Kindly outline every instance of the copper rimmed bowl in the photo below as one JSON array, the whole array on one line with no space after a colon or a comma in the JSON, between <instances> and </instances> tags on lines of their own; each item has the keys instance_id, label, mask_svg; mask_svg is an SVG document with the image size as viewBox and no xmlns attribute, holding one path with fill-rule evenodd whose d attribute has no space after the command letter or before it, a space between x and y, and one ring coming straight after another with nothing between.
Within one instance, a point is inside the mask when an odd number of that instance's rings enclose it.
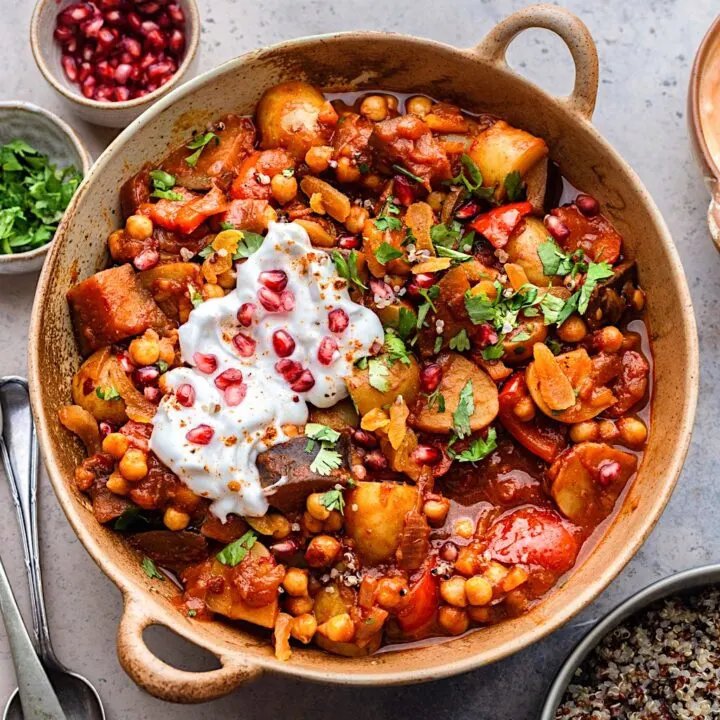
<instances>
[{"instance_id":1,"label":"copper rimmed bowl","mask_svg":"<svg viewBox=\"0 0 720 720\"><path fill-rule=\"evenodd\" d=\"M512 654L554 631L598 595L638 550L668 501L686 455L696 403L698 372L696 329L686 282L672 241L660 214L636 175L599 135L590 122L598 83L597 55L589 33L578 19L555 6L533 6L508 17L473 48L461 49L411 37L378 33L348 33L295 40L237 58L175 90L127 128L101 156L81 186L63 223L41 278L31 326L30 372L34 407L44 456L58 499L83 545L124 594L125 606L117 635L120 661L133 680L155 695L172 701L197 702L218 696L267 671L323 682L362 685L388 685L430 680L467 671ZM617 515L606 527L602 538L563 584L525 616L432 647L381 653L369 658L341 658L310 648L297 648L287 664L275 660L270 643L240 626L223 622L199 623L182 617L171 604L177 590L168 583L153 583L144 574L136 557L117 534L98 525L85 498L74 488L73 469L82 457L81 448L59 424L56 411L69 398L71 376L80 364L64 294L71 285L103 267L107 259L105 237L120 221L118 187L147 161L160 160L168 145L187 136L190 130L230 111L252 113L264 89L281 81L301 78L328 89L382 88L449 98L465 107L491 111L545 138L570 182L597 196L640 264L654 342L656 377L651 432L645 460ZM506 47L518 33L537 26L554 31L567 43L576 66L575 87L568 98L554 98L514 73L505 62ZM203 674L174 669L154 656L142 640L143 629L158 623L216 654L222 667Z\"/></svg>"}]
</instances>

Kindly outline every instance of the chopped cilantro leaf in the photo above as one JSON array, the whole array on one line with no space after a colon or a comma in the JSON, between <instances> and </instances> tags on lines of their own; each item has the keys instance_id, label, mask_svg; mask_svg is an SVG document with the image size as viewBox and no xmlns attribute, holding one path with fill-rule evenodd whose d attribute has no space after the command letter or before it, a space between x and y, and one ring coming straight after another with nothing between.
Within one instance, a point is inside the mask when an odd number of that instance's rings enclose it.
<instances>
[{"instance_id":1,"label":"chopped cilantro leaf","mask_svg":"<svg viewBox=\"0 0 720 720\"><path fill-rule=\"evenodd\" d=\"M375 257L380 264L384 265L393 260L402 257L403 253L392 245L386 242L382 242L381 244L374 252Z\"/></svg>"},{"instance_id":2,"label":"chopped cilantro leaf","mask_svg":"<svg viewBox=\"0 0 720 720\"><path fill-rule=\"evenodd\" d=\"M449 227L442 223L432 226L430 230L431 241L436 248L441 247L452 248L459 239L462 231L462 227L459 222L453 221Z\"/></svg>"},{"instance_id":3,"label":"chopped cilantro leaf","mask_svg":"<svg viewBox=\"0 0 720 720\"><path fill-rule=\"evenodd\" d=\"M164 582L165 577L158 569L154 561L150 557L145 556L142 561L142 568L146 575L151 579L157 579Z\"/></svg>"},{"instance_id":4,"label":"chopped cilantro leaf","mask_svg":"<svg viewBox=\"0 0 720 720\"><path fill-rule=\"evenodd\" d=\"M257 536L253 530L249 530L239 538L226 546L216 557L217 561L229 567L235 567L244 559L257 540Z\"/></svg>"},{"instance_id":5,"label":"chopped cilantro leaf","mask_svg":"<svg viewBox=\"0 0 720 720\"><path fill-rule=\"evenodd\" d=\"M471 345L466 331L463 327L450 341L449 346L451 350L456 350L459 352L463 352L470 349Z\"/></svg>"},{"instance_id":6,"label":"chopped cilantro leaf","mask_svg":"<svg viewBox=\"0 0 720 720\"><path fill-rule=\"evenodd\" d=\"M189 283L188 286L189 296L194 309L195 308L199 307L204 301L201 294L193 284Z\"/></svg>"},{"instance_id":7,"label":"chopped cilantro leaf","mask_svg":"<svg viewBox=\"0 0 720 720\"><path fill-rule=\"evenodd\" d=\"M540 307L544 316L545 324L552 324L557 323L558 318L565 304L565 301L549 292L546 292L542 297L540 304Z\"/></svg>"},{"instance_id":8,"label":"chopped cilantro leaf","mask_svg":"<svg viewBox=\"0 0 720 720\"><path fill-rule=\"evenodd\" d=\"M471 255L448 248L441 245L436 246L436 251L438 256L451 258L454 262L459 263L467 262L472 259Z\"/></svg>"},{"instance_id":9,"label":"chopped cilantro leaf","mask_svg":"<svg viewBox=\"0 0 720 720\"><path fill-rule=\"evenodd\" d=\"M381 231L392 230L400 230L402 227L402 221L398 218L385 215L382 215L377 217L374 221L375 226Z\"/></svg>"},{"instance_id":10,"label":"chopped cilantro leaf","mask_svg":"<svg viewBox=\"0 0 720 720\"><path fill-rule=\"evenodd\" d=\"M220 139L214 132L209 132L202 135L199 135L185 145L187 149L195 150L196 151L186 158L186 163L191 167L195 167L205 146L214 138L219 145Z\"/></svg>"},{"instance_id":11,"label":"chopped cilantro leaf","mask_svg":"<svg viewBox=\"0 0 720 720\"><path fill-rule=\"evenodd\" d=\"M384 350L388 357L389 364L391 364L398 360L407 365L411 364L410 356L401 337L397 335L389 328L385 336Z\"/></svg>"},{"instance_id":12,"label":"chopped cilantro leaf","mask_svg":"<svg viewBox=\"0 0 720 720\"><path fill-rule=\"evenodd\" d=\"M389 372L388 368L382 360L375 358L373 358L368 361L369 377L369 384L378 391L384 393L388 391L390 387L390 383L388 378Z\"/></svg>"},{"instance_id":13,"label":"chopped cilantro leaf","mask_svg":"<svg viewBox=\"0 0 720 720\"><path fill-rule=\"evenodd\" d=\"M426 396L427 398L427 408L431 411L436 404L437 406L437 413L445 413L445 399L438 387L434 392Z\"/></svg>"},{"instance_id":14,"label":"chopped cilantro leaf","mask_svg":"<svg viewBox=\"0 0 720 720\"><path fill-rule=\"evenodd\" d=\"M580 295L578 303L578 310L580 314L585 314L593 291L600 280L604 280L613 276L613 270L609 263L605 262L598 263L590 262L588 265L587 273L583 284L580 290Z\"/></svg>"},{"instance_id":15,"label":"chopped cilantro leaf","mask_svg":"<svg viewBox=\"0 0 720 720\"><path fill-rule=\"evenodd\" d=\"M310 466L311 471L324 476L330 475L332 471L339 468L342 464L342 459L341 454L324 443L321 447Z\"/></svg>"},{"instance_id":16,"label":"chopped cilantro leaf","mask_svg":"<svg viewBox=\"0 0 720 720\"><path fill-rule=\"evenodd\" d=\"M404 340L408 340L410 335L415 328L417 320L416 314L411 310L404 307L401 307L399 311L399 316L397 332L398 336Z\"/></svg>"},{"instance_id":17,"label":"chopped cilantro leaf","mask_svg":"<svg viewBox=\"0 0 720 720\"><path fill-rule=\"evenodd\" d=\"M112 386L105 387L97 387L95 392L97 397L102 400L109 401L114 400L120 398L119 392Z\"/></svg>"},{"instance_id":18,"label":"chopped cilantro leaf","mask_svg":"<svg viewBox=\"0 0 720 720\"><path fill-rule=\"evenodd\" d=\"M293 177L294 173L295 172L293 168L286 168L281 171L282 176L288 178L289 178Z\"/></svg>"},{"instance_id":19,"label":"chopped cilantro leaf","mask_svg":"<svg viewBox=\"0 0 720 720\"><path fill-rule=\"evenodd\" d=\"M396 164L392 164L392 169L406 176L416 182L420 184L424 183L423 179L416 175L411 172L400 165Z\"/></svg>"},{"instance_id":20,"label":"chopped cilantro leaf","mask_svg":"<svg viewBox=\"0 0 720 720\"><path fill-rule=\"evenodd\" d=\"M436 335L434 346L434 354L438 354L441 351L444 340L442 333L441 335Z\"/></svg>"},{"instance_id":21,"label":"chopped cilantro leaf","mask_svg":"<svg viewBox=\"0 0 720 720\"><path fill-rule=\"evenodd\" d=\"M237 249L233 255L233 260L237 260L250 257L253 254L260 248L264 240L263 236L253 232L246 231L242 231L242 237L238 243Z\"/></svg>"},{"instance_id":22,"label":"chopped cilantro leaf","mask_svg":"<svg viewBox=\"0 0 720 720\"><path fill-rule=\"evenodd\" d=\"M368 365L368 358L366 357L360 357L355 363L355 365L358 369L363 370L367 369Z\"/></svg>"},{"instance_id":23,"label":"chopped cilantro leaf","mask_svg":"<svg viewBox=\"0 0 720 720\"><path fill-rule=\"evenodd\" d=\"M344 512L345 503L342 490L335 488L323 493L320 499L321 504L327 509L331 511L337 511L343 514Z\"/></svg>"},{"instance_id":24,"label":"chopped cilantro leaf","mask_svg":"<svg viewBox=\"0 0 720 720\"><path fill-rule=\"evenodd\" d=\"M340 437L340 433L325 425L318 423L307 423L305 427L305 436L317 441L324 441L334 443L338 441Z\"/></svg>"},{"instance_id":25,"label":"chopped cilantro leaf","mask_svg":"<svg viewBox=\"0 0 720 720\"><path fill-rule=\"evenodd\" d=\"M521 177L519 171L515 170L505 176L503 183L506 191L508 200L511 202L519 201L522 197L523 193L523 189Z\"/></svg>"},{"instance_id":26,"label":"chopped cilantro leaf","mask_svg":"<svg viewBox=\"0 0 720 720\"><path fill-rule=\"evenodd\" d=\"M453 413L453 419L454 429L459 438L461 439L471 434L470 420L474 411L474 401L472 380L468 380L460 392L458 404L456 409Z\"/></svg>"},{"instance_id":27,"label":"chopped cilantro leaf","mask_svg":"<svg viewBox=\"0 0 720 720\"><path fill-rule=\"evenodd\" d=\"M451 449L452 441L448 446L448 454L454 459L460 462L476 462L482 460L497 448L497 434L494 427L490 427L488 431L487 438L477 437L471 444L469 448L459 453L455 453Z\"/></svg>"},{"instance_id":28,"label":"chopped cilantro leaf","mask_svg":"<svg viewBox=\"0 0 720 720\"><path fill-rule=\"evenodd\" d=\"M221 230L233 230L237 228L231 223L226 221L225 221L224 221L220 223L220 226Z\"/></svg>"},{"instance_id":29,"label":"chopped cilantro leaf","mask_svg":"<svg viewBox=\"0 0 720 720\"><path fill-rule=\"evenodd\" d=\"M504 336L500 336L495 344L487 347L482 350L481 353L482 358L486 360L499 360L504 354L504 348L503 344L504 340Z\"/></svg>"},{"instance_id":30,"label":"chopped cilantro leaf","mask_svg":"<svg viewBox=\"0 0 720 720\"><path fill-rule=\"evenodd\" d=\"M167 371L169 366L167 362L162 360L157 360L156 365L158 369L161 373L163 373Z\"/></svg>"},{"instance_id":31,"label":"chopped cilantro leaf","mask_svg":"<svg viewBox=\"0 0 720 720\"><path fill-rule=\"evenodd\" d=\"M337 250L332 252L332 257L339 275L350 283L354 284L363 290L367 290L367 286L360 280L358 273L357 262L358 256L355 250L350 251L347 259Z\"/></svg>"}]
</instances>

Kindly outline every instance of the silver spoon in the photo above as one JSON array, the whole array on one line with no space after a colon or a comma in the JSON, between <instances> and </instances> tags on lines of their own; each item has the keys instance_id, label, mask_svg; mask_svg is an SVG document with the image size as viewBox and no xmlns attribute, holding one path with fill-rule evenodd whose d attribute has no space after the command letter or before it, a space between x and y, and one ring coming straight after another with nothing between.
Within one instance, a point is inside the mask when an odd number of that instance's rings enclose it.
<instances>
[{"instance_id":1,"label":"silver spoon","mask_svg":"<svg viewBox=\"0 0 720 720\"><path fill-rule=\"evenodd\" d=\"M39 552L37 513L37 481L39 466L39 457L36 433L30 409L27 381L18 377L0 378L0 450L10 485L20 527L29 582L35 647L55 691L61 707L56 708L57 714L33 715L28 712L23 697L23 669L18 669L20 688L13 693L5 708L4 720L56 719L79 720L105 720L105 713L98 693L87 679L66 669L57 659L52 647L44 601ZM2 419L3 411L7 412L8 426L3 430ZM10 457L10 447L17 462L14 467ZM36 657L31 645L29 651L23 651ZM9 393L11 386L19 392Z\"/></svg>"}]
</instances>

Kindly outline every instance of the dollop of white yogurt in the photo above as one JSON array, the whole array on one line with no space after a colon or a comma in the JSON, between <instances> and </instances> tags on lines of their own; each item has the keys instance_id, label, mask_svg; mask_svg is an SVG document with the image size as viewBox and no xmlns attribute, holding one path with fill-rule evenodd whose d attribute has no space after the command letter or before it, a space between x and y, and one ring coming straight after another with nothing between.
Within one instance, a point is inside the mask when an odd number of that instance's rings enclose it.
<instances>
[{"instance_id":1,"label":"dollop of white yogurt","mask_svg":"<svg viewBox=\"0 0 720 720\"><path fill-rule=\"evenodd\" d=\"M259 481L256 459L259 454L289 439L283 426L302 426L308 421L307 401L318 407L330 407L348 395L344 378L351 374L354 361L368 354L373 343L384 341L383 327L374 312L350 300L346 281L339 276L329 254L312 246L304 228L296 223L272 223L262 245L246 262L237 265L237 287L225 297L207 300L192 311L187 322L179 330L182 360L192 367L177 368L165 374L169 391L158 406L149 448L195 493L213 500L210 510L224 521L228 513L257 517L266 514L269 505ZM288 332L296 346L287 359L296 362L312 374L314 385L305 391L292 390L291 384L275 367L280 359L273 344L273 335L278 329ZM291 310L268 311L258 299L258 292L265 292L259 278L263 270L286 272L287 284L282 293L284 307L292 306ZM232 404L244 391L218 389L215 380L227 370L241 370L245 394L239 404ZM333 338L338 345L329 365L319 361L318 352L323 338ZM335 309L345 312L349 323L342 332L331 332L328 314ZM247 302L255 305L250 326L242 326L237 313ZM182 405L176 392L182 386L191 386L194 397L191 406ZM206 437L212 430L212 436L206 445L191 441L194 429L202 426ZM239 332L244 335L243 352L255 342L254 350L247 356L241 355L233 339ZM213 357L217 367L208 373L209 357ZM184 387L179 396L186 397L189 388Z\"/></svg>"}]
</instances>

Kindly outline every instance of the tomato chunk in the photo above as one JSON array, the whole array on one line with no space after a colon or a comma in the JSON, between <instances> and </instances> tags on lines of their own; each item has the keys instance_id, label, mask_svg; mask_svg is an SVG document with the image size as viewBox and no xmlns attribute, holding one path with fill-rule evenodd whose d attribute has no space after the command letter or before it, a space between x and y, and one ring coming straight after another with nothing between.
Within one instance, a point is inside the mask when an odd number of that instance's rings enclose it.
<instances>
[{"instance_id":1,"label":"tomato chunk","mask_svg":"<svg viewBox=\"0 0 720 720\"><path fill-rule=\"evenodd\" d=\"M507 244L511 234L522 218L532 212L532 205L528 202L518 202L496 208L479 216L470 224L470 228L480 233L496 248L502 248Z\"/></svg>"},{"instance_id":2,"label":"tomato chunk","mask_svg":"<svg viewBox=\"0 0 720 720\"><path fill-rule=\"evenodd\" d=\"M400 627L405 633L414 633L430 622L437 610L439 595L437 583L431 572L431 568L427 568L419 579L410 589L406 598L406 605L397 613L397 620Z\"/></svg>"},{"instance_id":3,"label":"tomato chunk","mask_svg":"<svg viewBox=\"0 0 720 720\"><path fill-rule=\"evenodd\" d=\"M616 262L620 254L623 239L607 218L600 214L590 217L583 215L574 204L551 210L551 214L559 218L570 231L570 236L561 243L566 252L571 253L579 249L583 250L586 257L595 262L605 261L612 264Z\"/></svg>"}]
</instances>

